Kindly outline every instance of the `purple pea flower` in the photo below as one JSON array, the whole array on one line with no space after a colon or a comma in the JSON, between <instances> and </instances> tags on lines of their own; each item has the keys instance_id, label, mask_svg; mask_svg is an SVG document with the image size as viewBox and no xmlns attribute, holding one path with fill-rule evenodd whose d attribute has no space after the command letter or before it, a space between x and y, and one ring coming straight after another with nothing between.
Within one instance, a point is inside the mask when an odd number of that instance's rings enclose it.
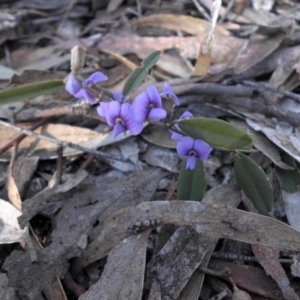
<instances>
[{"instance_id":1,"label":"purple pea flower","mask_svg":"<svg viewBox=\"0 0 300 300\"><path fill-rule=\"evenodd\" d=\"M169 131L172 133L171 138L171 139L176 140L178 140L182 138L184 136L176 132L172 131ZM187 111L185 111L179 119L180 120L189 118L193 117L193 114ZM176 124L174 125L177 130L180 130L179 126L177 125L179 124Z\"/></svg>"},{"instance_id":2,"label":"purple pea flower","mask_svg":"<svg viewBox=\"0 0 300 300\"><path fill-rule=\"evenodd\" d=\"M162 108L162 100L160 95L157 90L154 86L149 86L146 91L140 94L135 98L131 107L131 115L134 120L139 123L143 123L147 118L157 121L163 119L167 116L167 112Z\"/></svg>"},{"instance_id":3,"label":"purple pea flower","mask_svg":"<svg viewBox=\"0 0 300 300\"><path fill-rule=\"evenodd\" d=\"M163 91L163 93L161 93L161 96L164 96L165 95L170 98L174 98L173 99L176 105L180 105L180 102L178 98L175 93L171 90L171 87L169 83L165 83Z\"/></svg>"},{"instance_id":4,"label":"purple pea flower","mask_svg":"<svg viewBox=\"0 0 300 300\"><path fill-rule=\"evenodd\" d=\"M129 96L125 96L125 98L122 93L118 91L113 91L111 92L115 100L119 101L120 102L126 102L129 98Z\"/></svg>"},{"instance_id":5,"label":"purple pea flower","mask_svg":"<svg viewBox=\"0 0 300 300\"><path fill-rule=\"evenodd\" d=\"M205 142L201 140L194 140L193 138L189 137L183 137L178 141L177 148L177 152L179 156L184 157L189 157L187 158L186 169L194 170L193 169L195 168L197 159L206 160L212 150L212 147L211 147Z\"/></svg>"},{"instance_id":6,"label":"purple pea flower","mask_svg":"<svg viewBox=\"0 0 300 300\"><path fill-rule=\"evenodd\" d=\"M100 115L105 117L109 126L114 126L114 137L127 130L129 130L133 135L137 135L141 132L143 128L143 124L135 122L131 117L130 111L131 105L128 103L121 103L118 101L112 101L110 102L101 102L102 106L100 113L98 108L98 112Z\"/></svg>"},{"instance_id":7,"label":"purple pea flower","mask_svg":"<svg viewBox=\"0 0 300 300\"><path fill-rule=\"evenodd\" d=\"M104 81L108 79L105 75L100 72L95 72L89 77L81 83L72 73L69 74L65 87L66 91L70 93L72 95L77 98L84 98L92 104L94 103L95 99L96 98L81 86L85 85L83 86L88 86L92 84L94 84L100 81Z\"/></svg>"}]
</instances>

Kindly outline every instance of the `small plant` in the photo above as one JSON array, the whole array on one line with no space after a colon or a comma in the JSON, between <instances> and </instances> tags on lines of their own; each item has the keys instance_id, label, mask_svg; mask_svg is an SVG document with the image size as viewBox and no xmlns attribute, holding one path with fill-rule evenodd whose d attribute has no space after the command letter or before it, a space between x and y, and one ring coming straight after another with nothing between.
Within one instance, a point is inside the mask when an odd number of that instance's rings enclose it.
<instances>
[{"instance_id":1,"label":"small plant","mask_svg":"<svg viewBox=\"0 0 300 300\"><path fill-rule=\"evenodd\" d=\"M142 65L134 70L124 85L122 92L114 92L104 91L109 97L111 101L101 101L99 94L93 87L96 83L108 79L105 75L98 71L83 81L80 76L80 72L83 65L83 58L84 52L79 46L72 50L71 72L66 81L66 90L76 98L84 98L91 104L99 103L97 110L99 115L106 120L108 124L114 128L114 138L122 133L126 134L127 129L133 135L137 135L142 132L145 122L150 122L164 127L171 133L171 138L178 141L176 149L179 156L185 158L183 166L180 171L177 196L179 200L193 200L200 201L204 195L206 190L205 174L202 161L207 159L213 148L217 148L232 151L235 157L235 173L237 181L246 195L260 212L267 213L273 208L273 190L264 171L248 156L244 155L242 151L251 149L253 142L252 137L245 131L223 120L197 117L187 111L177 120L169 119L173 112L169 110L170 105L166 105L167 101L172 101L172 108L181 103L167 82L161 94L153 85L148 87L145 91L136 96L131 105L128 95L134 91L144 80L150 70L161 56L161 51L155 51L142 61Z\"/></svg>"}]
</instances>

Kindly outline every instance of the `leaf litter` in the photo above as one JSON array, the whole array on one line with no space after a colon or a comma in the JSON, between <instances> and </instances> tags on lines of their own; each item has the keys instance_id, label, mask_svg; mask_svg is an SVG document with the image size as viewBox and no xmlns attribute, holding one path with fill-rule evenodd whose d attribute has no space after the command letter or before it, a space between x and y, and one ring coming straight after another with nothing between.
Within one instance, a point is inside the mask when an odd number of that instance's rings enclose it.
<instances>
[{"instance_id":1,"label":"leaf litter","mask_svg":"<svg viewBox=\"0 0 300 300\"><path fill-rule=\"evenodd\" d=\"M171 185L180 167L180 161L175 153L173 144L154 131L136 138L127 135L115 140L105 126L96 128L100 120L93 107L86 109L61 88L52 94L38 97L27 97L21 105L14 103L0 107L0 118L28 128L41 118L50 118L37 132L92 149L100 148L112 157L100 158L69 147L59 154L56 145L33 137L27 137L20 142L14 158L12 149L1 154L0 208L0 252L1 284L0 299L14 299L20 296L25 299L140 299L208 299L217 295L225 297L224 283L214 287L204 280L206 267L215 272L230 269L231 276L224 278L236 298L242 299L236 286L250 292L253 299L258 295L271 299L299 299L298 292L290 275L299 276L297 254L299 247L299 223L297 219L297 198L299 191L296 178L291 175L298 166L289 173L288 182L296 181L287 193L283 179L276 195L283 196L285 209L278 219L244 211L246 206L245 198L235 186L232 168L232 155L215 150L211 158L219 162L213 169L207 162L203 165L209 170L208 191L201 203L174 201L176 197ZM213 16L213 25L208 12L216 1L159 1L148 4L138 1L91 2L91 11L86 2L54 1L46 5L42 1L26 2L19 0L10 5L16 10L7 10L5 15L11 22L4 22L0 32L0 44L5 50L1 55L1 89L46 80L62 80L68 72L69 51L74 45L83 44L89 48L85 75L99 69L111 78L104 87L111 90L120 90L131 68L155 50L164 51L162 57L130 100L152 83L161 90L164 81L169 81L182 102L182 109L190 109L205 117L211 117L205 105L213 114L236 123L236 116L254 136L254 147L262 152L263 158L269 157L268 172L274 172L275 166L287 172L291 169L283 158L286 153L299 162L299 76L298 3L294 1L277 2L273 1L223 1ZM244 257L237 265L211 258L216 248L232 253L231 243L244 254L250 251L263 267L251 266ZM6 149L19 134L11 128L0 126L0 149ZM136 235L128 230L128 225L155 220L161 221ZM44 248L34 247L37 255L35 261L27 234L29 224ZM293 254L294 260L290 270L282 267L280 255L289 256ZM201 77L190 78L194 67L200 70ZM55 289L67 290L67 295L53 293ZM209 49L208 55L200 55L206 45ZM59 277L63 280L63 289L57 287ZM159 183L161 178L166 176L167 186ZM58 181L53 185L48 182L52 177ZM10 172L6 172L8 160L11 162ZM210 290L209 296L205 297L204 290ZM8 9L5 1L0 8ZM16 18L16 12L21 14L23 18ZM8 200L15 204L21 211L11 205ZM291 227L285 224L285 215ZM60 171L64 175L59 183Z\"/></svg>"}]
</instances>

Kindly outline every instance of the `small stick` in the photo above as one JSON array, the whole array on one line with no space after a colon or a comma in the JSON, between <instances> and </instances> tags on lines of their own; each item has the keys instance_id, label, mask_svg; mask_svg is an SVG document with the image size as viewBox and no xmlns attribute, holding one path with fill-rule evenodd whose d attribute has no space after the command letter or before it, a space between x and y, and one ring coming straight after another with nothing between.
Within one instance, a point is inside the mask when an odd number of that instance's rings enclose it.
<instances>
[{"instance_id":1,"label":"small stick","mask_svg":"<svg viewBox=\"0 0 300 300\"><path fill-rule=\"evenodd\" d=\"M30 130L25 129L8 123L0 120L0 125L6 126L11 128L21 133L29 136L33 136L40 139L45 140L52 143L66 147L69 147L77 150L80 151L88 153L93 154L96 156L109 159L118 160L120 161L121 159L113 157L101 151L94 150L89 148L85 147L69 142L62 141L57 139L48 137L37 133Z\"/></svg>"},{"instance_id":2,"label":"small stick","mask_svg":"<svg viewBox=\"0 0 300 300\"><path fill-rule=\"evenodd\" d=\"M16 144L21 142L27 135L25 134L21 134L21 135L14 139L6 145L0 149L0 155L4 153ZM48 122L50 118L45 118L34 124L30 129L30 130L34 130Z\"/></svg>"},{"instance_id":3,"label":"small stick","mask_svg":"<svg viewBox=\"0 0 300 300\"><path fill-rule=\"evenodd\" d=\"M57 166L56 175L57 183L60 184L61 182L62 175L63 161L63 146L59 145L58 144L57 153Z\"/></svg>"},{"instance_id":4,"label":"small stick","mask_svg":"<svg viewBox=\"0 0 300 300\"><path fill-rule=\"evenodd\" d=\"M278 89L266 83L260 82L259 83L246 80L245 79L242 83L247 86L256 88L258 89L263 88L269 91L280 94L297 101L300 102L300 95L297 94L292 92L288 92L280 89Z\"/></svg>"}]
</instances>

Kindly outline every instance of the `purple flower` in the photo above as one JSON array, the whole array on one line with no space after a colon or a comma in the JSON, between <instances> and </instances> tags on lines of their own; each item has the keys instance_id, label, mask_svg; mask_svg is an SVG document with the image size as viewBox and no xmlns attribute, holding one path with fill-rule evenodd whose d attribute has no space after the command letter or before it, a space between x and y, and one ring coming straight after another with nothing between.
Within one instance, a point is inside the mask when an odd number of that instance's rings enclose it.
<instances>
[{"instance_id":1,"label":"purple flower","mask_svg":"<svg viewBox=\"0 0 300 300\"><path fill-rule=\"evenodd\" d=\"M84 98L92 104L94 103L95 99L96 98L81 86L88 86L92 84L94 84L100 81L104 81L108 79L105 75L100 72L95 72L89 77L81 83L72 73L69 74L65 87L66 91L73 95L74 97L79 98Z\"/></svg>"},{"instance_id":2,"label":"purple flower","mask_svg":"<svg viewBox=\"0 0 300 300\"><path fill-rule=\"evenodd\" d=\"M176 140L178 140L182 138L184 136L176 132L172 131L169 131L172 133L171 138L171 139ZM185 111L179 119L180 120L189 118L193 117L193 114L187 111ZM176 124L174 125L177 130L180 130L179 126L177 125L179 124Z\"/></svg>"},{"instance_id":3,"label":"purple flower","mask_svg":"<svg viewBox=\"0 0 300 300\"><path fill-rule=\"evenodd\" d=\"M154 86L147 87L147 91L140 94L135 98L131 107L131 113L132 117L135 121L139 123L143 123L147 118L157 121L163 119L167 116L167 112L162 108L162 100L160 95Z\"/></svg>"},{"instance_id":4,"label":"purple flower","mask_svg":"<svg viewBox=\"0 0 300 300\"><path fill-rule=\"evenodd\" d=\"M127 130L129 130L133 135L137 135L141 132L143 128L143 124L135 122L131 117L130 111L131 105L128 103L121 103L117 101L113 101L109 102L101 102L102 106L100 113L98 107L98 112L100 116L104 116L106 119L109 126L114 126L114 137Z\"/></svg>"},{"instance_id":5,"label":"purple flower","mask_svg":"<svg viewBox=\"0 0 300 300\"><path fill-rule=\"evenodd\" d=\"M119 101L120 102L126 102L129 98L129 96L124 97L122 93L117 91L113 91L111 92L115 100Z\"/></svg>"},{"instance_id":6,"label":"purple flower","mask_svg":"<svg viewBox=\"0 0 300 300\"><path fill-rule=\"evenodd\" d=\"M189 137L183 137L178 141L177 148L177 152L179 156L184 157L188 157L187 160L186 169L188 169L192 170L195 168L197 159L206 160L212 150L212 147L211 147L205 142L201 140L194 140L193 138Z\"/></svg>"},{"instance_id":7,"label":"purple flower","mask_svg":"<svg viewBox=\"0 0 300 300\"><path fill-rule=\"evenodd\" d=\"M107 102L101 101L98 107L97 106L97 111L100 117L104 118L105 119L106 119L106 115L108 110L109 110L109 102Z\"/></svg>"},{"instance_id":8,"label":"purple flower","mask_svg":"<svg viewBox=\"0 0 300 300\"><path fill-rule=\"evenodd\" d=\"M171 89L171 87L169 83L165 83L163 91L163 93L161 93L161 96L165 95L170 98L174 98L173 99L176 105L180 105L180 102L178 98L175 94Z\"/></svg>"}]
</instances>

